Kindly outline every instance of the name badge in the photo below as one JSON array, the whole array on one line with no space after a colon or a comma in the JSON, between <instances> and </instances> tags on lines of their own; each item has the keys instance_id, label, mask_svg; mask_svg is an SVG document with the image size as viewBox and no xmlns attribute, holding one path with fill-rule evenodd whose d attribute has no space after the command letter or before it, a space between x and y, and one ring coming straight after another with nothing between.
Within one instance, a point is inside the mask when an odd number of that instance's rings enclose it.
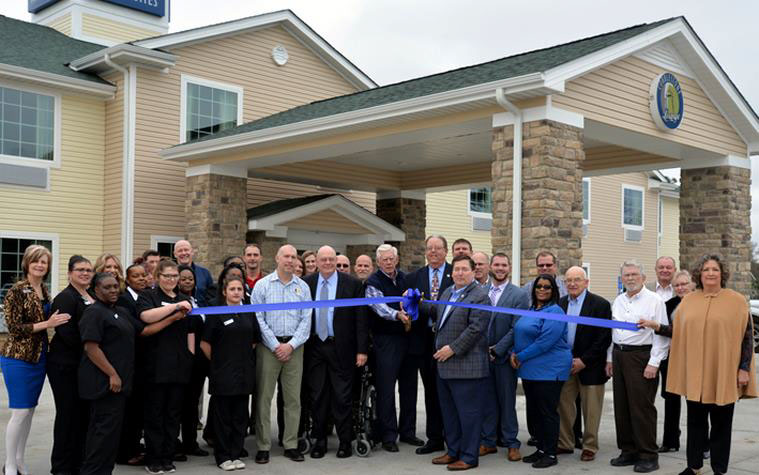
<instances>
[{"instance_id":1,"label":"name badge","mask_svg":"<svg viewBox=\"0 0 759 475\"><path fill-rule=\"evenodd\" d=\"M233 323L234 321L233 319L229 319L225 321L222 323L226 326L227 326Z\"/></svg>"},{"instance_id":2,"label":"name badge","mask_svg":"<svg viewBox=\"0 0 759 475\"><path fill-rule=\"evenodd\" d=\"M21 290L23 294L28 294L32 292L33 290L34 289L25 288Z\"/></svg>"},{"instance_id":3,"label":"name badge","mask_svg":"<svg viewBox=\"0 0 759 475\"><path fill-rule=\"evenodd\" d=\"M92 303L92 302L83 297L82 298L82 299L85 305L91 305Z\"/></svg>"},{"instance_id":4,"label":"name badge","mask_svg":"<svg viewBox=\"0 0 759 475\"><path fill-rule=\"evenodd\" d=\"M167 302L163 302L162 300L161 305L162 306L168 306L175 305L175 304Z\"/></svg>"}]
</instances>

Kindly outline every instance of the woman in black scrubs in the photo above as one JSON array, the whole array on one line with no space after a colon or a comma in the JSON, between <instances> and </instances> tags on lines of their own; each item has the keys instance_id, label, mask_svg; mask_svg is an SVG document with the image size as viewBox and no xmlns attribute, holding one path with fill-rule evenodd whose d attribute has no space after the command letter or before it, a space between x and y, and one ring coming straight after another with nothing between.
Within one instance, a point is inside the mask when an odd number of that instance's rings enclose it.
<instances>
[{"instance_id":1,"label":"woman in black scrubs","mask_svg":"<svg viewBox=\"0 0 759 475\"><path fill-rule=\"evenodd\" d=\"M174 459L180 461L187 460L187 455L200 456L209 456L208 452L200 448L197 441L197 433L199 422L199 411L200 403L203 393L203 389L208 373L209 362L200 349L200 335L202 334L205 317L204 315L196 315L188 317L195 334L199 336L195 338L195 352L191 377L183 400L181 420L181 427L182 443L178 447ZM192 308L199 308L195 296L195 274L191 266L179 265L179 271L178 292L189 297Z\"/></svg>"},{"instance_id":2,"label":"woman in black scrubs","mask_svg":"<svg viewBox=\"0 0 759 475\"><path fill-rule=\"evenodd\" d=\"M53 445L51 455L51 473L76 473L81 466L88 423L87 419L88 409L87 402L79 397L77 373L82 356L82 341L80 337L79 322L85 309L93 303L94 299L88 292L93 275L93 267L90 261L81 255L73 255L68 262L68 275L69 285L56 296L52 303L52 311L69 314L71 318L68 323L56 327L47 358L46 371L53 394L56 409L53 433Z\"/></svg>"},{"instance_id":3,"label":"woman in black scrubs","mask_svg":"<svg viewBox=\"0 0 759 475\"><path fill-rule=\"evenodd\" d=\"M84 354L78 369L79 395L90 402L90 414L85 447L85 457L79 475L97 475L112 473L117 453L126 400L132 386L134 360L135 336L142 331L141 325L128 316L128 311L116 305L120 290L119 281L109 273L98 273L93 280L96 302L86 309L79 323L81 338L84 343Z\"/></svg>"},{"instance_id":4,"label":"woman in black scrubs","mask_svg":"<svg viewBox=\"0 0 759 475\"><path fill-rule=\"evenodd\" d=\"M255 344L260 341L260 330L254 313L232 313L228 314L208 316L200 347L210 360L209 391L213 397L210 407L213 412L213 418L215 439L214 452L217 465L223 470L227 471L245 468L245 464L241 461L248 417L248 399L255 389ZM244 293L244 278L235 276L227 279L223 284L222 291L227 306L236 306L242 304Z\"/></svg>"},{"instance_id":5,"label":"woman in black scrubs","mask_svg":"<svg viewBox=\"0 0 759 475\"><path fill-rule=\"evenodd\" d=\"M193 309L188 297L175 291L179 277L178 265L173 261L167 259L159 262L156 271L157 284L155 288L145 290L138 296L137 307L141 320L148 324L158 322L168 318L175 319L168 326L146 339L146 358L145 363L146 383L144 428L146 448L146 472L153 474L176 471L172 461L179 430L183 395L191 376L193 359L194 339L190 337L191 333L190 322L183 317Z\"/></svg>"},{"instance_id":6,"label":"woman in black scrubs","mask_svg":"<svg viewBox=\"0 0 759 475\"><path fill-rule=\"evenodd\" d=\"M140 443L142 437L144 410L144 368L145 338L135 338L135 360L132 392L127 398L124 423L122 429L117 459L117 463L135 466L144 464L144 457ZM126 269L126 289L119 297L116 305L129 311L130 317L135 321L141 323L137 310L137 302L138 296L147 286L147 274L142 264L133 264Z\"/></svg>"}]
</instances>

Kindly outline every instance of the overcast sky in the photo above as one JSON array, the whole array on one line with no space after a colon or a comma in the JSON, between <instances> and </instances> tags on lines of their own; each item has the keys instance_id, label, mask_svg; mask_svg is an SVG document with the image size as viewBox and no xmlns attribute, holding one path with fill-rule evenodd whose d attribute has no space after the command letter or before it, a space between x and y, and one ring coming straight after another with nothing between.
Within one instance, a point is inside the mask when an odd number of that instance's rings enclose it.
<instances>
[{"instance_id":1,"label":"overcast sky","mask_svg":"<svg viewBox=\"0 0 759 475\"><path fill-rule=\"evenodd\" d=\"M291 9L331 44L379 84L383 85L579 39L642 23L683 15L755 110L759 110L759 42L755 33L759 22L759 0L691 0L676 2L664 2L660 0L638 0L633 2L577 0L472 0L468 1L436 0L348 0L342 1L316 0L173 0L170 27L172 32L282 9ZM23 20L29 20L26 0L1 0L0 13ZM759 237L759 178L752 188L753 203L752 224L755 243ZM759 177L759 156L751 174Z\"/></svg>"}]
</instances>

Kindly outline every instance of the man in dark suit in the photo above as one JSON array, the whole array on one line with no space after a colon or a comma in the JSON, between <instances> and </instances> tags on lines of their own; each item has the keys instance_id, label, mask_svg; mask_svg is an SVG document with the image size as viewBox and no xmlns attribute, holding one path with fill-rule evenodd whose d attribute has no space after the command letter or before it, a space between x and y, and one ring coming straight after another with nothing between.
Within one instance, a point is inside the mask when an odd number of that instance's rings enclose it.
<instances>
[{"instance_id":1,"label":"man in dark suit","mask_svg":"<svg viewBox=\"0 0 759 475\"><path fill-rule=\"evenodd\" d=\"M517 372L509 363L509 356L513 349L514 341L514 326L519 318L517 315L492 313L487 330L487 337L490 357L488 386L485 391L486 403L480 451L480 456L497 452L496 443L499 435L508 449L508 461L521 461L520 442L517 437L519 428L516 411ZM490 304L494 306L510 308L529 309L529 298L526 292L510 282L510 260L505 253L497 253L491 258L490 265L491 277L490 284L485 288L488 293Z\"/></svg>"},{"instance_id":2,"label":"man in dark suit","mask_svg":"<svg viewBox=\"0 0 759 475\"><path fill-rule=\"evenodd\" d=\"M568 342L572 350L573 357L569 380L563 385L559 403L560 423L560 431L558 453L572 453L575 446L575 439L573 427L576 415L575 401L579 393L582 406L584 429L582 440L583 450L581 456L581 461L593 461L599 448L598 432L603 409L604 386L608 378L605 371L607 351L611 343L611 330L607 328L568 323ZM586 290L589 282L586 272L580 267L575 266L567 270L565 277L568 294L560 299L560 305L567 315L578 315L610 320L612 316L610 303L603 298Z\"/></svg>"},{"instance_id":3,"label":"man in dark suit","mask_svg":"<svg viewBox=\"0 0 759 475\"><path fill-rule=\"evenodd\" d=\"M307 363L307 378L312 408L312 437L316 440L310 454L312 458L322 458L327 451L327 422L330 412L335 423L339 440L337 458L346 458L352 455L352 385L354 368L366 364L368 351L368 321L365 306L354 307L320 308L314 309L312 316L312 331L308 342L309 356ZM313 301L363 297L363 284L348 274L336 271L337 255L331 246L322 246L316 256L318 272L311 274L304 279L309 286Z\"/></svg>"},{"instance_id":4,"label":"man in dark suit","mask_svg":"<svg viewBox=\"0 0 759 475\"><path fill-rule=\"evenodd\" d=\"M488 352L486 332L490 317L490 312L445 305L422 304L425 310L434 314L436 325L434 357L437 363L437 383L444 424L447 453L432 460L433 465L446 465L449 470L466 470L478 466L480 438L482 427L484 396L484 388L489 373ZM452 276L455 284L442 293L439 300L487 305L489 301L486 291L474 281L474 261L468 256L462 255L454 258L452 264Z\"/></svg>"},{"instance_id":5,"label":"man in dark suit","mask_svg":"<svg viewBox=\"0 0 759 475\"><path fill-rule=\"evenodd\" d=\"M427 454L437 451L445 450L443 438L443 426L439 400L437 393L436 363L433 357L434 350L434 313L427 311L421 311L415 327L412 328L412 344L421 350L418 356L419 369L424 387L426 419L426 430L427 442L422 446L415 449L417 454ZM406 282L407 287L419 289L426 299L435 300L448 288L454 283L451 277L451 265L444 261L448 252L446 239L441 236L429 236L425 242L425 255L428 264L407 275Z\"/></svg>"}]
</instances>

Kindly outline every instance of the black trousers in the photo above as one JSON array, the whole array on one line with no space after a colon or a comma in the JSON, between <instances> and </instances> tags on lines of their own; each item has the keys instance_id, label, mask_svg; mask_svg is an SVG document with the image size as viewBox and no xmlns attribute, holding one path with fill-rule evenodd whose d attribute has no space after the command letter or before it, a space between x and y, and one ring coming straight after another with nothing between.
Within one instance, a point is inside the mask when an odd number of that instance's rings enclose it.
<instances>
[{"instance_id":1,"label":"black trousers","mask_svg":"<svg viewBox=\"0 0 759 475\"><path fill-rule=\"evenodd\" d=\"M117 458L117 462L124 464L130 459L140 454L140 441L142 437L144 418L144 392L145 384L143 375L139 374L137 368L135 370L131 394L126 398L125 414L121 434Z\"/></svg>"},{"instance_id":2,"label":"black trousers","mask_svg":"<svg viewBox=\"0 0 759 475\"><path fill-rule=\"evenodd\" d=\"M313 424L311 435L318 443L326 444L328 421L331 415L336 427L340 444L349 444L353 438L352 431L352 420L351 401L353 378L353 366L346 367L339 361L334 340L322 341L316 336L310 344L310 359L306 362L307 384L312 405L311 409Z\"/></svg>"},{"instance_id":3,"label":"black trousers","mask_svg":"<svg viewBox=\"0 0 759 475\"><path fill-rule=\"evenodd\" d=\"M213 431L215 435L214 444L214 454L217 465L229 460L237 460L242 458L242 453L249 417L248 408L249 394L241 395L212 395L209 405L209 413L213 413L212 422L214 426Z\"/></svg>"},{"instance_id":4,"label":"black trousers","mask_svg":"<svg viewBox=\"0 0 759 475\"><path fill-rule=\"evenodd\" d=\"M146 386L144 426L145 424L146 465L171 463L175 450L175 446L179 431L182 403L187 384L169 383L153 383Z\"/></svg>"},{"instance_id":5,"label":"black trousers","mask_svg":"<svg viewBox=\"0 0 759 475\"><path fill-rule=\"evenodd\" d=\"M374 334L374 343L376 370L375 376L377 396L377 414L382 442L395 442L399 434L403 437L415 437L416 431L416 407L418 379L418 364L414 357L408 355L408 339L406 335L384 334ZM400 412L396 420L395 393L396 380L398 385Z\"/></svg>"},{"instance_id":6,"label":"black trousers","mask_svg":"<svg viewBox=\"0 0 759 475\"><path fill-rule=\"evenodd\" d=\"M662 445L671 448L680 448L680 437L681 395L670 393L666 391L668 367L668 359L663 359L660 364L661 384L661 395L664 400L664 424Z\"/></svg>"},{"instance_id":7,"label":"black trousers","mask_svg":"<svg viewBox=\"0 0 759 475\"><path fill-rule=\"evenodd\" d=\"M127 397L121 393L109 393L103 397L90 402L89 426L86 439L85 458L78 475L110 475L113 471L119 445L120 435L124 418Z\"/></svg>"},{"instance_id":8,"label":"black trousers","mask_svg":"<svg viewBox=\"0 0 759 475\"><path fill-rule=\"evenodd\" d=\"M435 352L434 345L435 334L430 329L426 329L425 354L419 357L420 375L422 379L424 389L426 420L426 436L429 441L436 442L443 442L443 420L438 393L437 380L437 363L432 356Z\"/></svg>"},{"instance_id":9,"label":"black trousers","mask_svg":"<svg viewBox=\"0 0 759 475\"><path fill-rule=\"evenodd\" d=\"M53 445L51 455L51 473L66 472L76 473L81 465L84 455L85 440L88 428L88 420L89 402L79 398L78 387L78 366L70 366L47 363L46 370L53 394L56 409L55 416L53 438Z\"/></svg>"},{"instance_id":10,"label":"black trousers","mask_svg":"<svg viewBox=\"0 0 759 475\"><path fill-rule=\"evenodd\" d=\"M548 381L526 380L522 379L526 402L527 419L533 421L534 436L537 441L537 448L548 455L556 455L558 442L560 422L558 409L563 381Z\"/></svg>"},{"instance_id":11,"label":"black trousers","mask_svg":"<svg viewBox=\"0 0 759 475\"><path fill-rule=\"evenodd\" d=\"M657 410L654 404L658 385L658 377L651 379L644 378L643 373L650 357L650 350L622 351L615 348L612 353L613 363L613 378L614 412L618 447L623 454L637 457L641 460L658 460L658 447L656 442L657 418Z\"/></svg>"},{"instance_id":12,"label":"black trousers","mask_svg":"<svg viewBox=\"0 0 759 475\"><path fill-rule=\"evenodd\" d=\"M208 373L208 362L204 356L198 356L196 354L193 364L193 368L190 381L187 385L182 404L181 417L181 424L182 446L179 451L190 451L198 447L197 438L197 429L199 421L198 410L199 401L202 396L204 384ZM204 358L205 361L199 361L200 357Z\"/></svg>"},{"instance_id":13,"label":"black trousers","mask_svg":"<svg viewBox=\"0 0 759 475\"><path fill-rule=\"evenodd\" d=\"M734 403L722 406L691 401L687 401L687 454L688 466L693 469L700 469L703 465L703 455L705 450L711 450L710 464L714 473L727 473L731 444L732 425L734 412ZM711 431L709 434L709 419L711 423ZM708 440L708 445L703 441Z\"/></svg>"}]
</instances>

